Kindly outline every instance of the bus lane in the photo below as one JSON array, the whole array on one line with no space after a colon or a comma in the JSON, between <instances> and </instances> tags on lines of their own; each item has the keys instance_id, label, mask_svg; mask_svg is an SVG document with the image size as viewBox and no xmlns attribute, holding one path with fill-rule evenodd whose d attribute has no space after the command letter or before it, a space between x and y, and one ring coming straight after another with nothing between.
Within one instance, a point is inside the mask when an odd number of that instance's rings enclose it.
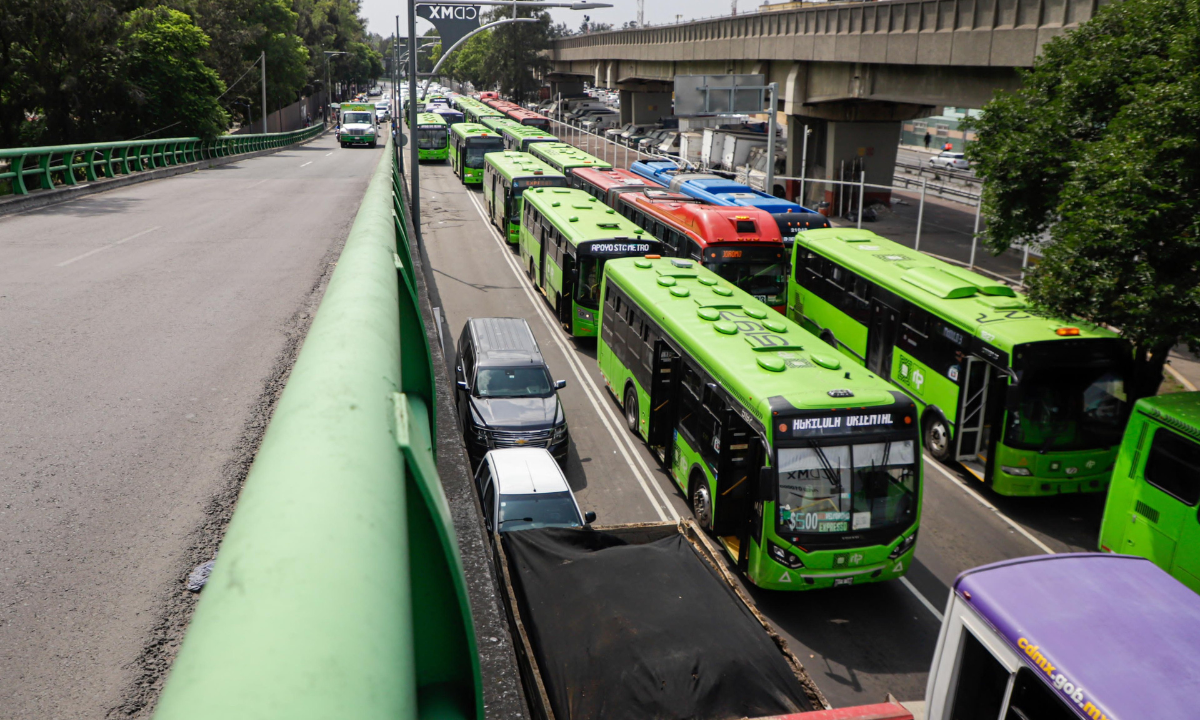
<instances>
[{"instance_id":1,"label":"bus lane","mask_svg":"<svg viewBox=\"0 0 1200 720\"><path fill-rule=\"evenodd\" d=\"M595 359L595 341L567 338L518 264L515 253L487 221L481 191L466 189L447 167L424 165L422 169L424 236L455 341L467 317L485 315L526 317L556 378L569 380L560 395L568 412L572 442L567 476L585 510L596 510L599 524L656 521L692 516L683 497L640 441L625 429L619 406L606 388ZM876 701L889 692L904 700L921 699L950 584L958 572L995 560L1044 552L994 510L981 503L926 457L924 475L925 507L915 561L903 581L811 593L771 592L748 588L766 615L774 621L836 707Z\"/></svg>"}]
</instances>

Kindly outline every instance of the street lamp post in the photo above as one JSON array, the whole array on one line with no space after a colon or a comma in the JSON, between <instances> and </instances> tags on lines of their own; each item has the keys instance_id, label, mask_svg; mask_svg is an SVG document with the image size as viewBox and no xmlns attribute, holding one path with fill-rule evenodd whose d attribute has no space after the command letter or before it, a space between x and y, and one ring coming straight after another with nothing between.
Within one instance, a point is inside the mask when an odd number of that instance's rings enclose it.
<instances>
[{"instance_id":1,"label":"street lamp post","mask_svg":"<svg viewBox=\"0 0 1200 720\"><path fill-rule=\"evenodd\" d=\"M417 45L415 23L417 5L462 6L499 6L515 8L519 7L554 8L566 8L574 10L586 10L612 7L610 3L588 2L566 2L554 3L525 0L452 0L448 2L420 2L416 0L408 0L409 90L409 127L415 129L417 121L416 95L417 71ZM419 246L424 245L420 224L420 205L418 151L416 142L414 137L410 143L410 186L412 198L412 213L414 228ZM444 51L443 58L450 53Z\"/></svg>"},{"instance_id":2,"label":"street lamp post","mask_svg":"<svg viewBox=\"0 0 1200 720\"><path fill-rule=\"evenodd\" d=\"M323 51L326 73L326 77L325 92L326 96L325 101L325 122L328 123L329 119L329 113L332 100L328 60L330 55L336 55L349 54L344 51Z\"/></svg>"}]
</instances>

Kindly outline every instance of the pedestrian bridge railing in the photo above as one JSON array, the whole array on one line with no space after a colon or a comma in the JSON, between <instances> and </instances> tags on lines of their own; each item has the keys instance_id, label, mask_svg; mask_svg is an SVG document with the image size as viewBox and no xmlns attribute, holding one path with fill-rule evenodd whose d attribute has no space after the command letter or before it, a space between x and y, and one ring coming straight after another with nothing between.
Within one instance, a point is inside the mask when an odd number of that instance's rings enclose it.
<instances>
[{"instance_id":1,"label":"pedestrian bridge railing","mask_svg":"<svg viewBox=\"0 0 1200 720\"><path fill-rule=\"evenodd\" d=\"M304 129L280 133L239 135L226 135L207 141L195 137L121 141L72 145L0 149L0 194L27 195L31 189L49 190L60 185L70 186L168 166L282 147L307 140L324 131L323 124Z\"/></svg>"},{"instance_id":2,"label":"pedestrian bridge railing","mask_svg":"<svg viewBox=\"0 0 1200 720\"><path fill-rule=\"evenodd\" d=\"M481 674L463 568L447 501L435 464L435 384L431 350L422 320L393 141L389 142L369 185L327 289L268 426L155 713L157 720L204 718L352 718L356 720L483 717Z\"/></svg>"}]
</instances>

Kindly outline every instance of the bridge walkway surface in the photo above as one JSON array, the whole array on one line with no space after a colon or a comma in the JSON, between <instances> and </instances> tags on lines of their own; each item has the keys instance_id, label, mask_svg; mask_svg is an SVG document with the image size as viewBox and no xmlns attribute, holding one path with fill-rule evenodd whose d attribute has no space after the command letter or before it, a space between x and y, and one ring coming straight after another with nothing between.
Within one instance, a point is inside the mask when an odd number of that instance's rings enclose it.
<instances>
[{"instance_id":1,"label":"bridge walkway surface","mask_svg":"<svg viewBox=\"0 0 1200 720\"><path fill-rule=\"evenodd\" d=\"M328 134L304 145L214 168L122 188L0 219L0 589L0 713L5 719L148 717L196 601L183 585L190 569L212 557L267 422L383 150L341 149Z\"/></svg>"},{"instance_id":2,"label":"bridge walkway surface","mask_svg":"<svg viewBox=\"0 0 1200 720\"><path fill-rule=\"evenodd\" d=\"M835 708L879 701L888 691L905 701L922 699L941 619L953 578L962 570L1002 559L1043 553L1095 549L1103 497L1038 498L1028 502L993 495L960 469L939 465L926 456L923 521L914 564L904 581L798 594L750 591L762 611L776 624ZM517 262L517 257L486 219L483 192L463 187L445 164L421 165L422 232L450 331L443 344L453 350L465 320L472 316L511 316L527 318L555 378L569 381L560 395L567 412L572 441L566 475L584 510L595 510L602 525L691 516L683 497L642 444L625 429L616 400L608 393L595 361L595 341L570 339L560 330Z\"/></svg>"}]
</instances>

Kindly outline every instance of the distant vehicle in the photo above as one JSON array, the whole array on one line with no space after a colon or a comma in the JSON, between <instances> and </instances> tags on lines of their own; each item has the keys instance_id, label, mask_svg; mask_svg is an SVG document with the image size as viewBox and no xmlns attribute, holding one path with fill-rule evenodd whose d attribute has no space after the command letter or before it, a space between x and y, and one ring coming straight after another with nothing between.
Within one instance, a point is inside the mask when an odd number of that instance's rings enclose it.
<instances>
[{"instance_id":1,"label":"distant vehicle","mask_svg":"<svg viewBox=\"0 0 1200 720\"><path fill-rule=\"evenodd\" d=\"M1196 509L1200 501L1200 392L1166 394L1139 400L1134 406L1114 468L1102 522L1099 543L1101 551L1142 556L1152 561L1194 591L1200 592L1200 522Z\"/></svg>"},{"instance_id":2,"label":"distant vehicle","mask_svg":"<svg viewBox=\"0 0 1200 720\"><path fill-rule=\"evenodd\" d=\"M928 159L929 165L936 168L938 167L959 170L966 170L970 169L969 163L965 158L964 153L944 151Z\"/></svg>"},{"instance_id":3,"label":"distant vehicle","mask_svg":"<svg viewBox=\"0 0 1200 720\"><path fill-rule=\"evenodd\" d=\"M508 448L488 451L481 461L475 475L475 482L481 501L487 531L501 533L547 527L579 528L596 520L596 512L582 513L560 467L551 454L543 448Z\"/></svg>"},{"instance_id":4,"label":"distant vehicle","mask_svg":"<svg viewBox=\"0 0 1200 720\"><path fill-rule=\"evenodd\" d=\"M460 335L455 368L455 396L460 424L470 460L476 464L489 450L512 447L539 447L547 449L561 465L566 463L569 444L567 421L556 391L566 386L566 380L553 380L530 328L523 318L493 318L468 318Z\"/></svg>"},{"instance_id":5,"label":"distant vehicle","mask_svg":"<svg viewBox=\"0 0 1200 720\"><path fill-rule=\"evenodd\" d=\"M530 145L529 152L569 178L575 169L586 167L609 169L613 166L605 161L582 151L570 144L559 142L543 142Z\"/></svg>"},{"instance_id":6,"label":"distant vehicle","mask_svg":"<svg viewBox=\"0 0 1200 720\"><path fill-rule=\"evenodd\" d=\"M378 132L375 109L374 105L363 103L342 103L339 109L340 119L337 134L337 139L343 148L357 144L366 144L373 148L377 146L377 138Z\"/></svg>"},{"instance_id":7,"label":"distant vehicle","mask_svg":"<svg viewBox=\"0 0 1200 720\"><path fill-rule=\"evenodd\" d=\"M581 123L581 127L587 132L595 134L599 133L608 128L615 126L619 123L619 113L606 113L591 116Z\"/></svg>"},{"instance_id":8,"label":"distant vehicle","mask_svg":"<svg viewBox=\"0 0 1200 720\"><path fill-rule=\"evenodd\" d=\"M390 118L390 111L391 107L389 102L385 101L375 103L375 109L377 122L387 122Z\"/></svg>"},{"instance_id":9,"label":"distant vehicle","mask_svg":"<svg viewBox=\"0 0 1200 720\"><path fill-rule=\"evenodd\" d=\"M440 114L429 112L418 114L415 132L418 150L418 156L420 160L445 161L449 156L449 137L447 124Z\"/></svg>"},{"instance_id":10,"label":"distant vehicle","mask_svg":"<svg viewBox=\"0 0 1200 720\"><path fill-rule=\"evenodd\" d=\"M490 152L485 158L484 183L484 199L489 218L503 234L508 242L515 245L518 241L523 206L522 197L527 189L545 187L568 187L567 178L552 167L528 153L516 151Z\"/></svg>"},{"instance_id":11,"label":"distant vehicle","mask_svg":"<svg viewBox=\"0 0 1200 720\"><path fill-rule=\"evenodd\" d=\"M452 168L463 184L481 184L483 180L486 154L503 150L504 146L502 137L485 126L476 123L462 122L453 125L450 129L450 149L449 156Z\"/></svg>"}]
</instances>

